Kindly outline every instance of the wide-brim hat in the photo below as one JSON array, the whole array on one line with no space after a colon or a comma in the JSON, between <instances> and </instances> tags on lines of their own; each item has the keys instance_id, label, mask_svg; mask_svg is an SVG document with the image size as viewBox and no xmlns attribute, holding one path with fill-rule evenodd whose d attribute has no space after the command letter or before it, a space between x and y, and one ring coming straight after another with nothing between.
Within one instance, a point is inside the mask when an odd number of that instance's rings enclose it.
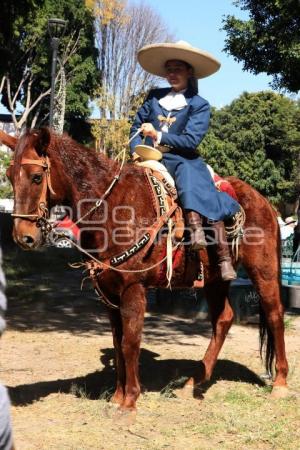
<instances>
[{"instance_id":1,"label":"wide-brim hat","mask_svg":"<svg viewBox=\"0 0 300 450\"><path fill-rule=\"evenodd\" d=\"M163 155L162 154L159 150L153 147L146 145L140 144L134 147L136 148L134 149L135 153L139 155L144 161L149 160L153 160L157 161L161 160Z\"/></svg>"},{"instance_id":2,"label":"wide-brim hat","mask_svg":"<svg viewBox=\"0 0 300 450\"><path fill-rule=\"evenodd\" d=\"M179 41L175 43L160 43L143 46L138 52L137 59L144 70L152 74L162 77L166 77L167 72L166 71L165 65L168 60L181 60L191 65L194 70L194 76L199 79L207 77L218 71L221 65L220 62L209 53L203 50L194 47L184 41Z\"/></svg>"}]
</instances>

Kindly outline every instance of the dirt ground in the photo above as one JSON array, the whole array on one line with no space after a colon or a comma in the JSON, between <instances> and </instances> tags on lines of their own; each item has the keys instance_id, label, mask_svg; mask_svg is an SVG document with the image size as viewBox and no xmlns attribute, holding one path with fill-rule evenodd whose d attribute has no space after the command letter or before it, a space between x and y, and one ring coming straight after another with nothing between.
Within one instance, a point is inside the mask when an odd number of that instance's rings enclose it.
<instances>
[{"instance_id":1,"label":"dirt ground","mask_svg":"<svg viewBox=\"0 0 300 450\"><path fill-rule=\"evenodd\" d=\"M9 302L8 329L0 343L1 358L0 379L9 389L13 405L12 412L16 448L22 450L47 450L126 449L130 450L151 449L299 449L300 435L300 364L300 316L286 315L286 340L290 370L289 383L292 396L276 401L269 397L270 383L264 376L264 369L259 356L257 327L234 325L227 339L211 381L203 386L201 399L182 399L177 389L190 371L196 368L207 347L211 331L209 323L196 317L189 318L147 311L140 363L143 392L138 403L138 411L135 421L118 415L115 408L107 401L113 389L114 379L112 337L104 309L96 299L92 291L86 288L83 296L80 292L80 274L69 269L63 271L61 261L53 267L48 259L44 264L53 270L37 270L42 264L42 260L36 262L30 261L27 266L18 258L21 268L16 267L14 255L6 260Z\"/></svg>"}]
</instances>

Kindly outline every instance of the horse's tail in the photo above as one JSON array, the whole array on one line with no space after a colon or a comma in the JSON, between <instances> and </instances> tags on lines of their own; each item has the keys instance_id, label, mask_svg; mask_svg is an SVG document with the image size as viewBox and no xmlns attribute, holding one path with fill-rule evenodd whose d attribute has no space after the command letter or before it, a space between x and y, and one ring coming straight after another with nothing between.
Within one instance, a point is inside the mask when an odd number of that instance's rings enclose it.
<instances>
[{"instance_id":1,"label":"horse's tail","mask_svg":"<svg viewBox=\"0 0 300 450\"><path fill-rule=\"evenodd\" d=\"M274 341L274 337L272 332L266 320L265 313L260 303L259 308L259 314L260 318L259 327L260 349L260 354L261 357L265 362L266 373L272 375L273 371L273 363L275 354Z\"/></svg>"},{"instance_id":2,"label":"horse's tail","mask_svg":"<svg viewBox=\"0 0 300 450\"><path fill-rule=\"evenodd\" d=\"M260 355L262 360L264 360L267 374L272 376L273 372L273 363L275 354L275 350L274 337L269 325L267 322L265 313L262 306L261 302L259 302L259 315L260 319L259 326L260 350ZM279 267L278 276L278 283L280 286L281 274L281 263L280 265L281 257L281 243L280 230L279 225L277 221L277 215L274 210L274 217L276 218L277 226L277 249L278 269ZM281 295L280 298L281 301Z\"/></svg>"}]
</instances>

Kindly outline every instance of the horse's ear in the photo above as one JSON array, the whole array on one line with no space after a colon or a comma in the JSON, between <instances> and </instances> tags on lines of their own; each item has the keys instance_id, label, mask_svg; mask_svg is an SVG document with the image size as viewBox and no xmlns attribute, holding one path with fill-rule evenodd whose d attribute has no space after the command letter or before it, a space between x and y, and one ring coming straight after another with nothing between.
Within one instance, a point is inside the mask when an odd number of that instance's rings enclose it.
<instances>
[{"instance_id":1,"label":"horse's ear","mask_svg":"<svg viewBox=\"0 0 300 450\"><path fill-rule=\"evenodd\" d=\"M37 146L36 148L39 154L45 154L49 146L51 138L51 135L49 129L45 127L44 127L39 130L37 138Z\"/></svg>"},{"instance_id":2,"label":"horse's ear","mask_svg":"<svg viewBox=\"0 0 300 450\"><path fill-rule=\"evenodd\" d=\"M0 131L0 142L5 145L9 147L11 150L15 150L18 140L17 138L5 133L1 129Z\"/></svg>"}]
</instances>

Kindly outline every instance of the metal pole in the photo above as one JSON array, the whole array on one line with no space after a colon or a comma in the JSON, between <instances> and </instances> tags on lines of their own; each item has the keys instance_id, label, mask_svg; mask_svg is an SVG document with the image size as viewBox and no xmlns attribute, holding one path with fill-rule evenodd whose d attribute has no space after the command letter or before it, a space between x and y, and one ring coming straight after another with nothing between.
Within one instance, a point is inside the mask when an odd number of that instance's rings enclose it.
<instances>
[{"instance_id":1,"label":"metal pole","mask_svg":"<svg viewBox=\"0 0 300 450\"><path fill-rule=\"evenodd\" d=\"M55 37L53 37L51 42L51 46L53 51L52 55L52 59L51 80L51 87L50 102L50 106L49 125L51 129L53 126L54 100L55 98L55 84L56 70L57 58L59 39Z\"/></svg>"}]
</instances>

